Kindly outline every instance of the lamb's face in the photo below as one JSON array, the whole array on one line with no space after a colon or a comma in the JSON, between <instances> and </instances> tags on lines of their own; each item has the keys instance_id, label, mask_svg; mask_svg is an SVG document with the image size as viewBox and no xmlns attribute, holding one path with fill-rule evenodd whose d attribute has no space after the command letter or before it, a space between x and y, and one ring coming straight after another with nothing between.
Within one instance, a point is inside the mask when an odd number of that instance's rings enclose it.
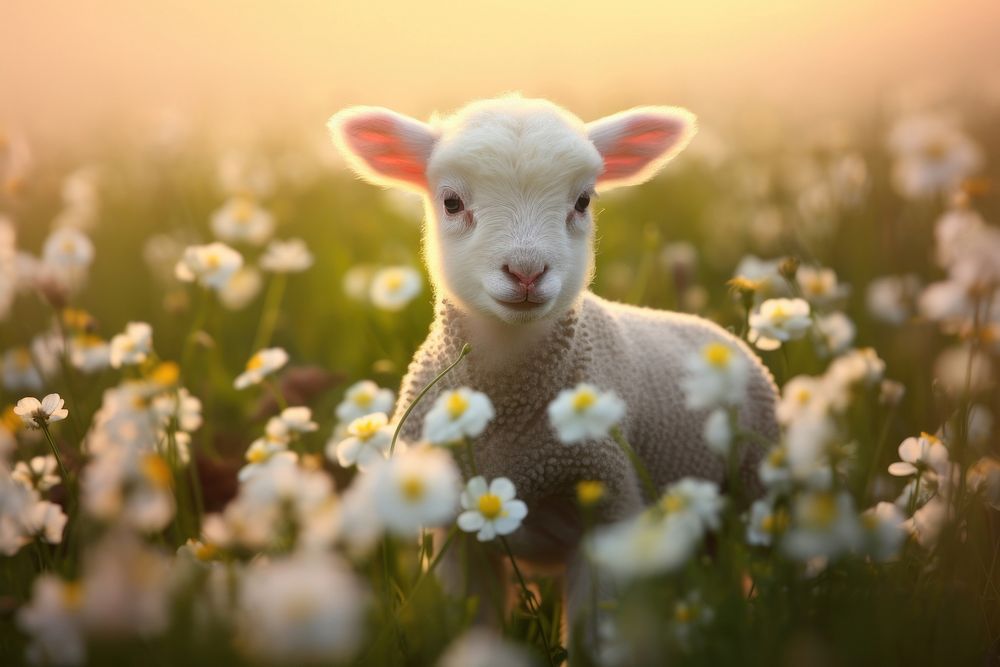
<instances>
[{"instance_id":1,"label":"lamb's face","mask_svg":"<svg viewBox=\"0 0 1000 667\"><path fill-rule=\"evenodd\" d=\"M513 324L561 315L573 302L590 278L592 263L592 220L590 203L603 162L595 146L587 138L583 124L548 108L539 110L485 111L465 117L462 123L445 129L432 154L427 169L427 256L439 288L469 310Z\"/></svg>"},{"instance_id":2,"label":"lamb's face","mask_svg":"<svg viewBox=\"0 0 1000 667\"><path fill-rule=\"evenodd\" d=\"M645 181L686 144L694 132L694 117L684 110L662 107L641 107L587 124L549 102L510 97L473 103L449 118L426 124L384 109L368 108L348 109L332 117L330 125L336 143L360 175L377 184L397 186L420 192L425 197L427 216L425 249L437 291L456 300L469 311L513 325L560 316L589 281L593 263L591 198L598 191Z\"/></svg>"}]
</instances>

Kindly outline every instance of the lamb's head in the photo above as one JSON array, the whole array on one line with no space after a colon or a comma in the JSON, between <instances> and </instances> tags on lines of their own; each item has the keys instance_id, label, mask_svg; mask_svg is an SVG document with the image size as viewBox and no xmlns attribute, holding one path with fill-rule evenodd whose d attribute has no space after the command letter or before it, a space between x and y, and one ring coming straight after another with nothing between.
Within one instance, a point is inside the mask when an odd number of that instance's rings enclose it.
<instances>
[{"instance_id":1,"label":"lamb's head","mask_svg":"<svg viewBox=\"0 0 1000 667\"><path fill-rule=\"evenodd\" d=\"M694 116L680 108L640 107L587 124L548 101L507 97L472 103L451 116L424 123L382 108L362 107L343 110L329 121L335 142L359 175L373 183L416 191L424 196L426 213L424 248L436 289L467 310L511 325L559 316L568 309L591 278L593 263L593 221L590 203L596 192L645 181L686 145L694 131Z\"/></svg>"}]
</instances>

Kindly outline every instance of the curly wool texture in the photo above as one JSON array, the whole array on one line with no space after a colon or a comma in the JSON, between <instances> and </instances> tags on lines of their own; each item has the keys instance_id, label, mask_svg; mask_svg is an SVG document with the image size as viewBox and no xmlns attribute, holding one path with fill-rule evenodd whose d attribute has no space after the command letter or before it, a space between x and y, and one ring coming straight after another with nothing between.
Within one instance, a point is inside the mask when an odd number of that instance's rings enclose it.
<instances>
[{"instance_id":1,"label":"curly wool texture","mask_svg":"<svg viewBox=\"0 0 1000 667\"><path fill-rule=\"evenodd\" d=\"M464 343L473 342L473 352L422 399L403 426L402 437L411 442L418 440L423 417L440 392L465 385L488 394L495 406L496 418L474 445L477 471L487 478L509 477L530 509L524 528L511 539L520 555L542 561L564 557L566 549L574 546L582 528L575 511L575 485L582 480L601 480L608 488L601 519L607 521L630 515L643 507L641 486L633 467L611 439L567 445L559 442L547 419L547 407L559 391L585 381L619 394L628 407L620 428L644 461L659 488L687 475L724 483L725 463L706 447L702 432L708 412L688 410L680 383L687 359L712 340L734 344L752 362L746 400L740 414L741 427L773 440L779 435L775 414L777 391L771 374L745 344L715 324L694 316L614 303L585 291L573 306L536 343L494 365L477 354L468 316L452 303L442 300L428 337L417 352L402 383L396 419L430 381L459 355ZM760 493L757 468L763 452L758 444L745 444L741 481L752 496Z\"/></svg>"}]
</instances>

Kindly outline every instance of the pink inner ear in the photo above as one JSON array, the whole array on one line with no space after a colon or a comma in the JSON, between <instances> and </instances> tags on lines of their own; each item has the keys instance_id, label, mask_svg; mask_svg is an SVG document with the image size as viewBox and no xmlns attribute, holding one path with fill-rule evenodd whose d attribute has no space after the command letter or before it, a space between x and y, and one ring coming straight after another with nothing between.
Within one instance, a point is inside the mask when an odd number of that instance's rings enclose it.
<instances>
[{"instance_id":1,"label":"pink inner ear","mask_svg":"<svg viewBox=\"0 0 1000 667\"><path fill-rule=\"evenodd\" d=\"M390 117L375 115L367 115L349 120L344 127L344 136L351 150L379 175L390 179L412 183L421 186L426 186L425 171L428 147L419 145L419 139L406 136L406 130L401 123Z\"/></svg>"},{"instance_id":2,"label":"pink inner ear","mask_svg":"<svg viewBox=\"0 0 1000 667\"><path fill-rule=\"evenodd\" d=\"M683 125L671 119L648 116L631 119L623 123L619 133L611 138L604 146L600 147L604 163L604 170L598 180L614 180L631 178L640 172L651 163L665 156L683 133Z\"/></svg>"}]
</instances>

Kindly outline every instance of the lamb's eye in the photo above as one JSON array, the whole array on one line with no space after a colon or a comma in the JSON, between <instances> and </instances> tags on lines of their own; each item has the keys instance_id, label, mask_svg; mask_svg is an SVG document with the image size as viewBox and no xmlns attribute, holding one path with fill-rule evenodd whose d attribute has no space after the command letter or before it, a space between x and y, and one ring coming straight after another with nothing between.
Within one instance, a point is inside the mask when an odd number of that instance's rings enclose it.
<instances>
[{"instance_id":1,"label":"lamb's eye","mask_svg":"<svg viewBox=\"0 0 1000 667\"><path fill-rule=\"evenodd\" d=\"M585 193L580 195L576 202L575 206L575 210L581 213L585 212L590 202L590 195Z\"/></svg>"},{"instance_id":2,"label":"lamb's eye","mask_svg":"<svg viewBox=\"0 0 1000 667\"><path fill-rule=\"evenodd\" d=\"M464 205L461 199L456 195L449 195L443 201L445 209L448 214L455 214L463 210Z\"/></svg>"}]
</instances>

